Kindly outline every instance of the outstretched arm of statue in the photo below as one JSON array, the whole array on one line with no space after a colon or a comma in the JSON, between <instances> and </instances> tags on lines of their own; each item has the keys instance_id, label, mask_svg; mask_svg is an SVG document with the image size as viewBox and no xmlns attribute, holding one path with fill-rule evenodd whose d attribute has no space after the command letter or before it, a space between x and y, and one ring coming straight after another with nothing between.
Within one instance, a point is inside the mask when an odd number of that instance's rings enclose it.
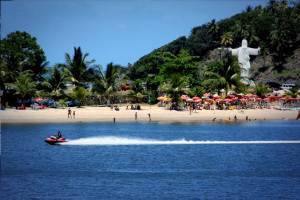
<instances>
[{"instance_id":1,"label":"outstretched arm of statue","mask_svg":"<svg viewBox=\"0 0 300 200\"><path fill-rule=\"evenodd\" d=\"M249 54L252 55L258 55L260 52L260 47L256 48L258 49L252 48L250 48L248 47Z\"/></svg>"},{"instance_id":2,"label":"outstretched arm of statue","mask_svg":"<svg viewBox=\"0 0 300 200\"><path fill-rule=\"evenodd\" d=\"M236 55L234 56L238 55L238 49L237 48L235 49L229 48L229 51L231 51L232 55Z\"/></svg>"},{"instance_id":3,"label":"outstretched arm of statue","mask_svg":"<svg viewBox=\"0 0 300 200\"><path fill-rule=\"evenodd\" d=\"M237 55L238 53L238 49L227 48L221 47L223 48L217 48L220 50L226 50L232 53L232 55Z\"/></svg>"}]
</instances>

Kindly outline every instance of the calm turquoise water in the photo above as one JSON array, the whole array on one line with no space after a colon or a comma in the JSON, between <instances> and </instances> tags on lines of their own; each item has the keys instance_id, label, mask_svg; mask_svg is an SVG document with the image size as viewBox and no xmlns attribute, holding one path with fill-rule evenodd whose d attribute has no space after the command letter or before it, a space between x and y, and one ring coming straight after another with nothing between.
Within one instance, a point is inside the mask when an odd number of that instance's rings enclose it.
<instances>
[{"instance_id":1,"label":"calm turquoise water","mask_svg":"<svg viewBox=\"0 0 300 200\"><path fill-rule=\"evenodd\" d=\"M255 122L243 124L228 125L224 124L188 124L123 123L119 124L103 123L55 124L23 125L2 125L2 131L1 182L0 199L149 199L300 199L300 144L194 144L200 141L249 141L266 140L270 141L293 140L300 140L300 122L295 121ZM70 141L72 145L50 146L43 141L45 137L56 131L60 129Z\"/></svg>"}]
</instances>

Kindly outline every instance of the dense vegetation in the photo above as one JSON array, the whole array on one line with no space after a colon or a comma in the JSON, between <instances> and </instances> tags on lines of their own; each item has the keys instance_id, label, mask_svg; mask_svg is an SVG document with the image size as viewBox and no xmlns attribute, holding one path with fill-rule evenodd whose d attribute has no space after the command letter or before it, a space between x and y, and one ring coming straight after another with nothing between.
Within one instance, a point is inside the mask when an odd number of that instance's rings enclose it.
<instances>
[{"instance_id":1,"label":"dense vegetation","mask_svg":"<svg viewBox=\"0 0 300 200\"><path fill-rule=\"evenodd\" d=\"M66 54L64 63L49 67L43 50L38 44L36 39L27 33L18 31L10 34L0 42L0 86L4 93L3 101L10 102L13 106L17 99L24 100L34 96L47 97L58 101L63 105L65 100L76 99L82 104L109 103L132 101L145 101L155 104L157 96L167 94L176 102L181 94L196 95L201 95L205 92L219 93L222 88L226 91L233 90L239 93L252 89L241 83L240 70L237 59L224 50L217 50L218 47L239 47L243 37L247 39L250 46L256 47L260 46L262 50L261 55L263 62L259 63L259 67L253 74L254 79L267 71L271 72L278 80L283 77L293 79L297 81L300 77L294 74L300 74L299 65L293 66L292 70L285 65L299 47L300 11L300 3L291 4L286 1L279 1L271 0L265 8L259 6L254 8L248 7L244 12L227 19L218 22L214 20L201 26L193 28L189 37L183 36L143 57L133 64L126 67L109 63L104 72L100 65L95 64L95 60L89 60L88 54L83 52L80 47L75 47L73 55ZM269 89L263 84L257 82L257 86L251 90L261 95Z\"/></svg>"}]
</instances>

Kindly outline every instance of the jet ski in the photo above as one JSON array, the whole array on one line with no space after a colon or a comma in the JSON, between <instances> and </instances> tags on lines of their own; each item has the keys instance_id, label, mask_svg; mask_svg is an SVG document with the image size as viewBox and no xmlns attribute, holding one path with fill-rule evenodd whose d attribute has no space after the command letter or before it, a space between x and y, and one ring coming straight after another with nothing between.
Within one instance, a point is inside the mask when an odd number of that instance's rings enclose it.
<instances>
[{"instance_id":1,"label":"jet ski","mask_svg":"<svg viewBox=\"0 0 300 200\"><path fill-rule=\"evenodd\" d=\"M59 137L59 138L56 136L51 136L47 138L46 137L45 142L51 145L53 145L61 143L67 142L66 138L62 137Z\"/></svg>"}]
</instances>

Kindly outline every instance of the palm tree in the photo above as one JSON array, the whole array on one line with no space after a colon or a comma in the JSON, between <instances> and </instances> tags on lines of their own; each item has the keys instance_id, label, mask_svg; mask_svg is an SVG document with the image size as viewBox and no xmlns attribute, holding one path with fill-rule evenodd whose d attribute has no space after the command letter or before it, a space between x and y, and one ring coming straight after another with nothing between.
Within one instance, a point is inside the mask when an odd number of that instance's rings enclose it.
<instances>
[{"instance_id":1,"label":"palm tree","mask_svg":"<svg viewBox=\"0 0 300 200\"><path fill-rule=\"evenodd\" d=\"M184 76L182 76L179 74L174 74L170 76L169 79L161 83L161 84L159 87L159 92L162 93L170 95L170 97L174 100L172 101L178 102L179 100L180 94L184 93L185 94L189 93L190 92L189 81L188 77Z\"/></svg>"},{"instance_id":2,"label":"palm tree","mask_svg":"<svg viewBox=\"0 0 300 200\"><path fill-rule=\"evenodd\" d=\"M241 83L240 80L240 68L235 58L231 57L229 57L222 61L213 62L208 65L204 73L204 80L201 84L207 89L213 91L219 90L225 88L226 94L233 86L238 87L239 87Z\"/></svg>"},{"instance_id":3,"label":"palm tree","mask_svg":"<svg viewBox=\"0 0 300 200\"><path fill-rule=\"evenodd\" d=\"M71 80L71 74L69 70L61 65L57 65L53 68L51 69L50 74L50 78L47 80L43 82L43 84L46 88L47 91L51 93L51 95L54 99L58 99L62 94L64 89L66 89L66 82Z\"/></svg>"},{"instance_id":4,"label":"palm tree","mask_svg":"<svg viewBox=\"0 0 300 200\"><path fill-rule=\"evenodd\" d=\"M92 91L99 94L105 98L108 102L114 101L114 95L119 88L120 88L121 84L127 77L123 74L121 74L120 70L120 66L109 63L105 72L104 73L100 66L98 68L94 70L96 78L93 87Z\"/></svg>"},{"instance_id":5,"label":"palm tree","mask_svg":"<svg viewBox=\"0 0 300 200\"><path fill-rule=\"evenodd\" d=\"M224 33L221 37L221 45L225 46L226 47L230 46L233 42L233 34L231 32L228 32Z\"/></svg>"},{"instance_id":6,"label":"palm tree","mask_svg":"<svg viewBox=\"0 0 300 200\"><path fill-rule=\"evenodd\" d=\"M32 79L32 73L29 71L25 71L19 75L16 79L16 80L12 86L16 91L16 94L23 100L27 98L29 98L33 97L36 91L36 84Z\"/></svg>"},{"instance_id":7,"label":"palm tree","mask_svg":"<svg viewBox=\"0 0 300 200\"><path fill-rule=\"evenodd\" d=\"M93 69L91 65L92 64L96 61L94 60L88 61L87 58L89 54L87 53L83 54L80 47L76 48L75 46L74 49L74 54L72 58L71 57L67 52L65 55L66 63L65 65L69 71L70 71L73 78L72 82L78 87L81 86L85 86L85 83L91 81L93 78Z\"/></svg>"}]
</instances>

